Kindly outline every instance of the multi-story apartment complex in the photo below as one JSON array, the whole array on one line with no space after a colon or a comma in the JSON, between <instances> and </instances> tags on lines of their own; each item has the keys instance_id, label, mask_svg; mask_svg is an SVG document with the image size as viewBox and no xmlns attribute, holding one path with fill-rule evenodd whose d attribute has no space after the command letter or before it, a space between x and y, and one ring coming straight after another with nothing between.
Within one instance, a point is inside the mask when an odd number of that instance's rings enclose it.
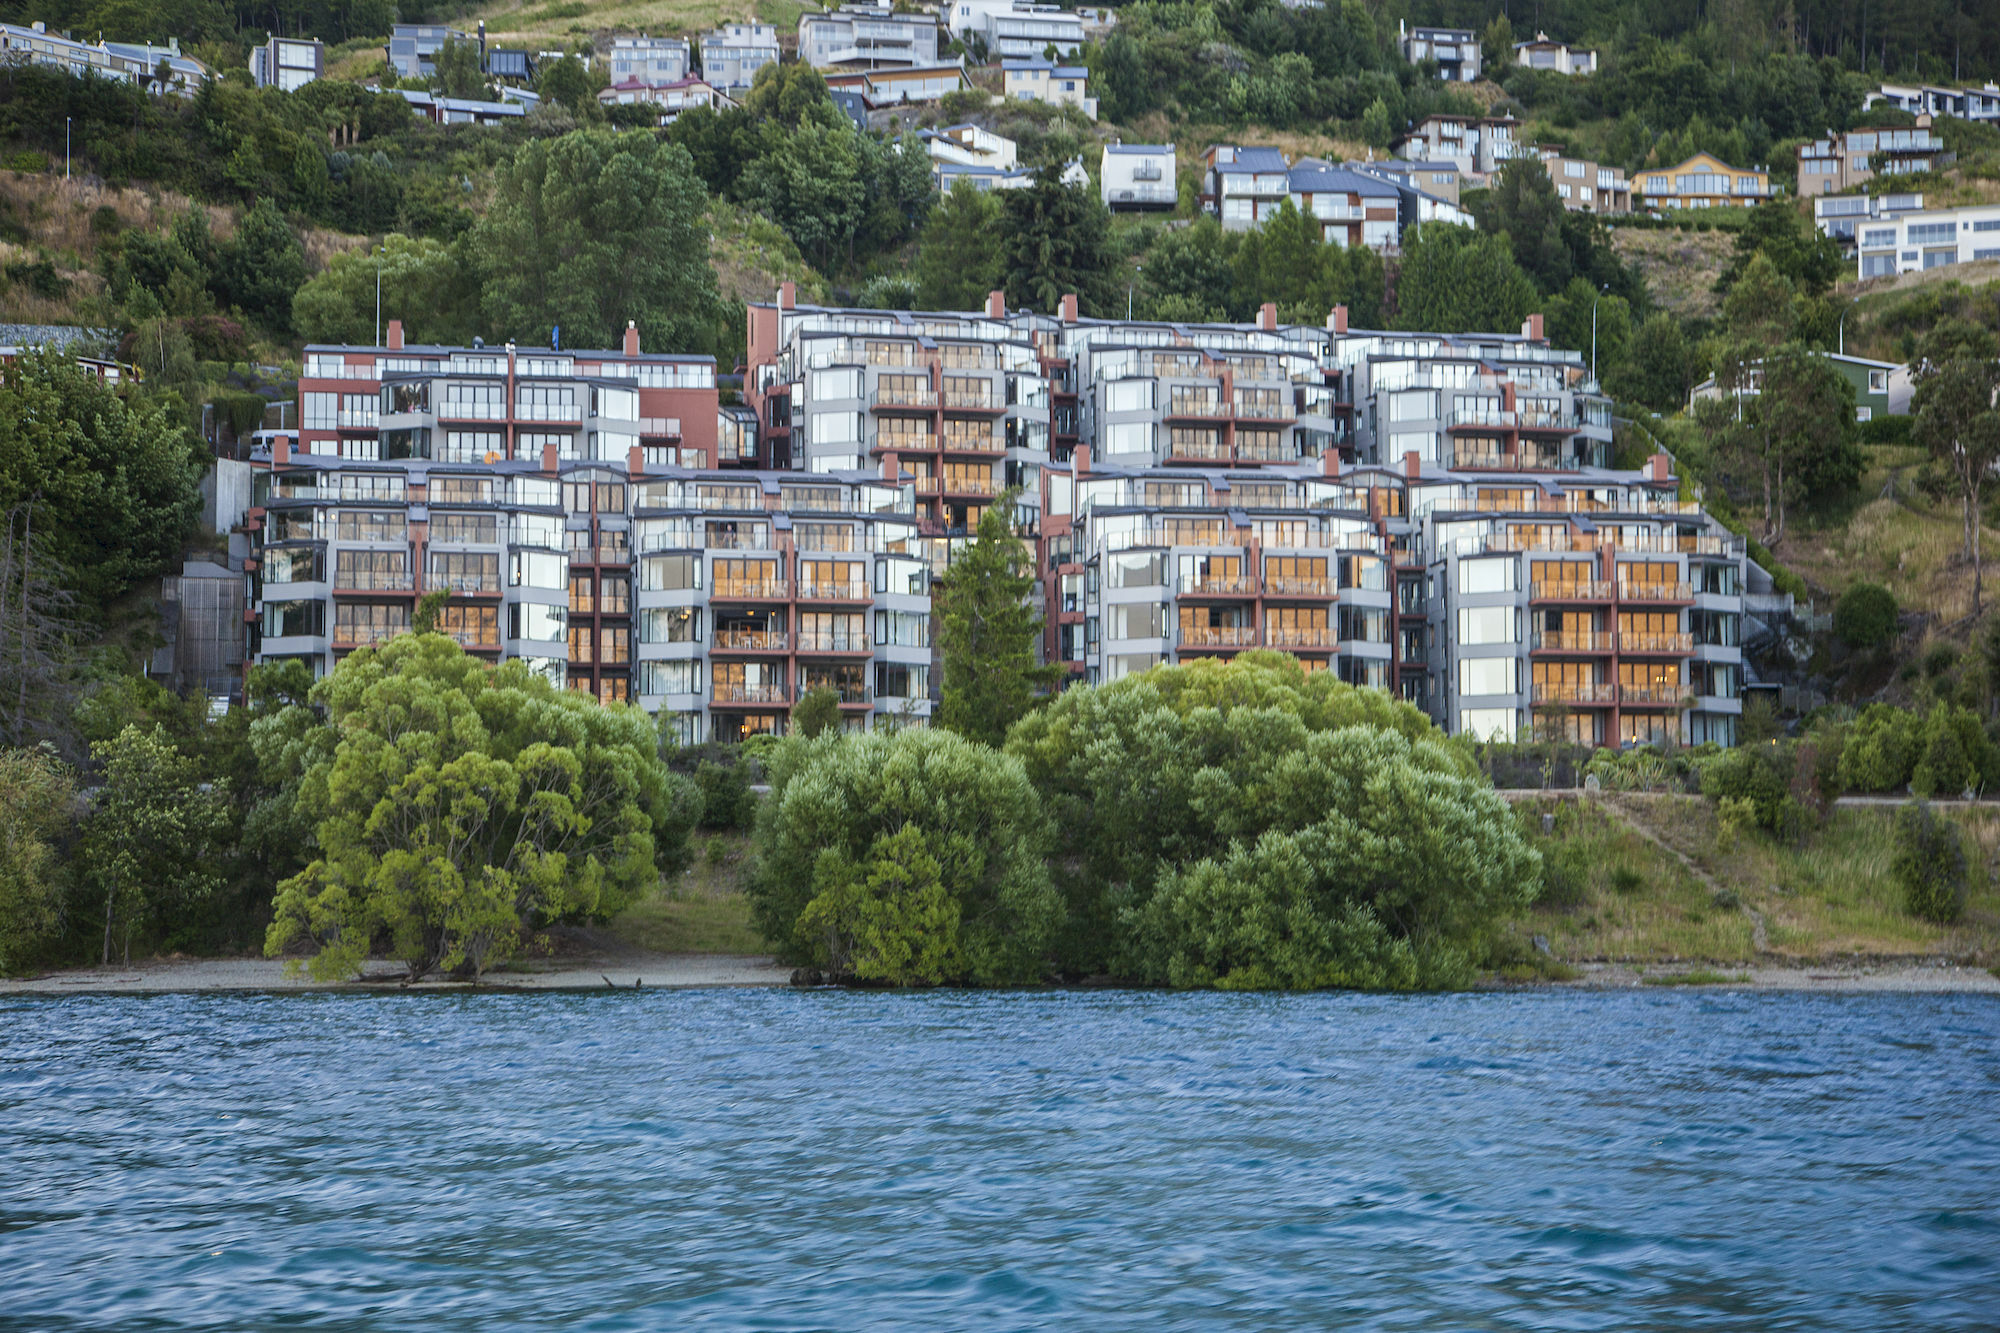
<instances>
[{"instance_id":1,"label":"multi-story apartment complex","mask_svg":"<svg viewBox=\"0 0 2000 1333\"><path fill-rule=\"evenodd\" d=\"M1471 30L1425 26L1407 27L1399 20L1398 46L1405 60L1414 65L1429 61L1435 63L1439 78L1449 82L1475 82L1480 78L1481 52L1478 36Z\"/></svg>"},{"instance_id":2,"label":"multi-story apartment complex","mask_svg":"<svg viewBox=\"0 0 2000 1333\"><path fill-rule=\"evenodd\" d=\"M1859 227L1924 208L1924 197L1921 193L1897 194L1818 196L1812 200L1817 231L1844 242L1850 249L1855 244Z\"/></svg>"},{"instance_id":3,"label":"multi-story apartment complex","mask_svg":"<svg viewBox=\"0 0 2000 1333\"><path fill-rule=\"evenodd\" d=\"M1418 163L1450 163L1470 185L1484 184L1487 178L1517 156L1536 156L1536 151L1516 137L1520 122L1511 116L1485 117L1432 114L1392 141L1392 148L1401 158Z\"/></svg>"},{"instance_id":4,"label":"multi-story apartment complex","mask_svg":"<svg viewBox=\"0 0 2000 1333\"><path fill-rule=\"evenodd\" d=\"M746 90L753 84L757 70L780 61L780 47L775 26L754 22L724 23L719 29L702 33L698 39L702 75L713 87L731 92Z\"/></svg>"},{"instance_id":5,"label":"multi-story apartment complex","mask_svg":"<svg viewBox=\"0 0 2000 1333\"><path fill-rule=\"evenodd\" d=\"M466 43L469 35L446 26L431 24L394 24L385 51L386 58L399 78L408 79L433 76L435 72L434 56L447 42Z\"/></svg>"},{"instance_id":6,"label":"multi-story apartment complex","mask_svg":"<svg viewBox=\"0 0 2000 1333\"><path fill-rule=\"evenodd\" d=\"M274 86L286 91L293 91L323 76L325 71L324 46L319 40L274 37L250 51L250 69L253 81L259 87Z\"/></svg>"},{"instance_id":7,"label":"multi-story apartment complex","mask_svg":"<svg viewBox=\"0 0 2000 1333\"><path fill-rule=\"evenodd\" d=\"M1114 141L1103 149L1099 175L1101 198L1107 208L1116 211L1171 209L1178 204L1177 167L1173 145L1126 145Z\"/></svg>"},{"instance_id":8,"label":"multi-story apartment complex","mask_svg":"<svg viewBox=\"0 0 2000 1333\"><path fill-rule=\"evenodd\" d=\"M637 37L614 37L607 59L609 79L613 85L630 82L658 86L674 84L687 77L690 67L690 46L684 38L656 38L642 34Z\"/></svg>"},{"instance_id":9,"label":"multi-story apartment complex","mask_svg":"<svg viewBox=\"0 0 2000 1333\"><path fill-rule=\"evenodd\" d=\"M48 32L45 23L37 20L27 27L0 23L0 62L17 65L37 64L80 77L87 74L142 86L152 93L190 97L214 76L211 70L201 62L180 52L178 38L169 38L164 45L99 41L91 44Z\"/></svg>"},{"instance_id":10,"label":"multi-story apartment complex","mask_svg":"<svg viewBox=\"0 0 2000 1333\"><path fill-rule=\"evenodd\" d=\"M944 25L952 36L976 50L982 43L988 59L997 59L1044 56L1052 46L1059 57L1072 57L1088 37L1084 17L1057 5L1033 3L1029 0L954 0L941 8Z\"/></svg>"},{"instance_id":11,"label":"multi-story apartment complex","mask_svg":"<svg viewBox=\"0 0 2000 1333\"><path fill-rule=\"evenodd\" d=\"M931 67L939 64L938 26L934 14L898 13L886 4L845 4L834 10L806 13L799 18L798 47L800 61L821 69L867 70L902 67Z\"/></svg>"},{"instance_id":12,"label":"multi-story apartment complex","mask_svg":"<svg viewBox=\"0 0 2000 1333\"><path fill-rule=\"evenodd\" d=\"M887 66L878 69L828 73L824 79L837 104L845 94L857 98L862 115L856 127L866 128L865 112L879 108L937 101L950 92L966 90L971 86L961 63L949 63L935 66Z\"/></svg>"},{"instance_id":13,"label":"multi-story apartment complex","mask_svg":"<svg viewBox=\"0 0 2000 1333\"><path fill-rule=\"evenodd\" d=\"M2000 123L2000 85L1989 82L1979 88L1926 85L1901 85L1885 83L1864 98L1864 111L1879 105L1888 105L1911 113L1955 118L1984 123Z\"/></svg>"},{"instance_id":14,"label":"multi-story apartment complex","mask_svg":"<svg viewBox=\"0 0 2000 1333\"><path fill-rule=\"evenodd\" d=\"M1927 113L1919 115L1917 127L1866 127L1841 133L1830 131L1826 137L1802 144L1798 150L1798 191L1803 198L1857 189L1876 176L1930 173L1943 157L1943 141L1931 130L1932 117Z\"/></svg>"},{"instance_id":15,"label":"multi-story apartment complex","mask_svg":"<svg viewBox=\"0 0 2000 1333\"><path fill-rule=\"evenodd\" d=\"M1908 210L1856 222L1855 233L1858 277L1869 278L1982 260L2000 260L2000 205L1988 204L1957 208Z\"/></svg>"},{"instance_id":16,"label":"multi-story apartment complex","mask_svg":"<svg viewBox=\"0 0 2000 1333\"><path fill-rule=\"evenodd\" d=\"M1706 152L1696 154L1672 169L1642 172L1634 188L1645 208L1666 209L1756 205L1772 196L1768 170L1735 168Z\"/></svg>"},{"instance_id":17,"label":"multi-story apartment complex","mask_svg":"<svg viewBox=\"0 0 2000 1333\"><path fill-rule=\"evenodd\" d=\"M1521 67L1572 76L1594 74L1598 67L1598 56L1595 50L1574 47L1551 39L1545 33L1537 32L1534 40L1513 43L1514 62Z\"/></svg>"}]
</instances>

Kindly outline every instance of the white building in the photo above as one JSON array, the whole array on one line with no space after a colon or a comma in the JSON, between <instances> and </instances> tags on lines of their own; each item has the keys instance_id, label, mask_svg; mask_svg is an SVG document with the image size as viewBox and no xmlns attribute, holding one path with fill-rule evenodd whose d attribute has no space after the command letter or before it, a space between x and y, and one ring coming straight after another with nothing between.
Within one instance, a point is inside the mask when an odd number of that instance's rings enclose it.
<instances>
[{"instance_id":1,"label":"white building","mask_svg":"<svg viewBox=\"0 0 2000 1333\"><path fill-rule=\"evenodd\" d=\"M633 78L599 90L597 98L601 106L624 105L648 105L657 108L658 123L663 126L673 124L683 112L699 107L706 107L719 111L736 107L737 102L699 77L688 77L657 85Z\"/></svg>"},{"instance_id":2,"label":"white building","mask_svg":"<svg viewBox=\"0 0 2000 1333\"><path fill-rule=\"evenodd\" d=\"M1957 208L1912 210L1856 222L1857 276L1864 279L1982 260L2000 260L2000 203Z\"/></svg>"},{"instance_id":3,"label":"white building","mask_svg":"<svg viewBox=\"0 0 2000 1333\"><path fill-rule=\"evenodd\" d=\"M1858 227L1924 208L1924 196L1920 193L1871 195L1860 194L1819 196L1813 198L1815 225L1819 233L1833 237L1851 247L1855 244Z\"/></svg>"},{"instance_id":4,"label":"white building","mask_svg":"<svg viewBox=\"0 0 2000 1333\"><path fill-rule=\"evenodd\" d=\"M1006 97L1074 107L1093 120L1097 117L1098 99L1088 94L1088 69L1083 66L1065 66L1037 57L1003 61L1003 92Z\"/></svg>"},{"instance_id":5,"label":"white building","mask_svg":"<svg viewBox=\"0 0 2000 1333\"><path fill-rule=\"evenodd\" d=\"M720 28L701 34L698 40L702 76L718 89L738 91L751 87L758 69L780 62L780 47L775 27L768 24L749 22L724 24Z\"/></svg>"},{"instance_id":6,"label":"white building","mask_svg":"<svg viewBox=\"0 0 2000 1333\"><path fill-rule=\"evenodd\" d=\"M637 37L614 38L608 58L609 79L613 85L634 81L657 85L673 84L687 77L690 66L690 49L687 40L669 37L657 38L642 34Z\"/></svg>"},{"instance_id":7,"label":"white building","mask_svg":"<svg viewBox=\"0 0 2000 1333\"><path fill-rule=\"evenodd\" d=\"M1174 208L1178 201L1175 150L1173 144L1155 145L1111 143L1105 146L1100 165L1100 192L1103 203L1112 211L1131 211Z\"/></svg>"},{"instance_id":8,"label":"white building","mask_svg":"<svg viewBox=\"0 0 2000 1333\"><path fill-rule=\"evenodd\" d=\"M2000 123L2000 86L1988 81L1982 88L1962 88L1933 85L1902 85L1885 83L1864 98L1864 110L1886 104L1911 113L1968 120L1991 124Z\"/></svg>"},{"instance_id":9,"label":"white building","mask_svg":"<svg viewBox=\"0 0 2000 1333\"><path fill-rule=\"evenodd\" d=\"M250 51L250 66L253 82L260 87L275 86L284 91L292 91L323 76L325 69L323 44L319 40L274 38Z\"/></svg>"},{"instance_id":10,"label":"white building","mask_svg":"<svg viewBox=\"0 0 2000 1333\"><path fill-rule=\"evenodd\" d=\"M927 153L934 163L1008 170L1017 164L1017 146L1015 141L966 121L934 131L922 130L919 135L925 144Z\"/></svg>"},{"instance_id":11,"label":"white building","mask_svg":"<svg viewBox=\"0 0 2000 1333\"><path fill-rule=\"evenodd\" d=\"M820 69L867 70L904 67L931 67L939 64L938 26L934 15L897 13L889 5L847 4L835 10L805 13L799 20L799 60Z\"/></svg>"},{"instance_id":12,"label":"white building","mask_svg":"<svg viewBox=\"0 0 2000 1333\"><path fill-rule=\"evenodd\" d=\"M1530 69L1545 70L1564 75L1587 75L1598 71L1597 51L1574 47L1548 38L1545 33L1538 32L1533 40L1515 43L1513 47L1515 64Z\"/></svg>"}]
</instances>

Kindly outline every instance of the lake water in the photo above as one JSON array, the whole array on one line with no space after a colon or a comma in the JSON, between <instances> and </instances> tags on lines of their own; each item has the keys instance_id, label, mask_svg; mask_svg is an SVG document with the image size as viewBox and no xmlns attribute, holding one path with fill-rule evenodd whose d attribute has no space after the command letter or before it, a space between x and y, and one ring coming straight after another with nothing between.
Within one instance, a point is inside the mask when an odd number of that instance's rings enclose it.
<instances>
[{"instance_id":1,"label":"lake water","mask_svg":"<svg viewBox=\"0 0 2000 1333\"><path fill-rule=\"evenodd\" d=\"M75 997L0 1000L0 1329L682 1329L1990 1329L2000 1323L2000 1004L1983 997L1664 993L1277 997L1098 992L990 995L715 990L524 995Z\"/></svg>"}]
</instances>

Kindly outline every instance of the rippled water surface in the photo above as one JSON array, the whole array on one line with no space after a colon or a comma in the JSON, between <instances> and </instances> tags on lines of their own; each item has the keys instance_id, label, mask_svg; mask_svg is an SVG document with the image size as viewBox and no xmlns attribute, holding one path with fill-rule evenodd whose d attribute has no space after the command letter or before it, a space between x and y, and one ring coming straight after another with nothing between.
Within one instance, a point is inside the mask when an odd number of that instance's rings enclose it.
<instances>
[{"instance_id":1,"label":"rippled water surface","mask_svg":"<svg viewBox=\"0 0 2000 1333\"><path fill-rule=\"evenodd\" d=\"M2000 1004L1978 997L1640 994L1293 998L1105 993L899 995L718 990L521 996L162 996L0 1000L0 1328L779 1328L1970 1329L2000 1326Z\"/></svg>"}]
</instances>

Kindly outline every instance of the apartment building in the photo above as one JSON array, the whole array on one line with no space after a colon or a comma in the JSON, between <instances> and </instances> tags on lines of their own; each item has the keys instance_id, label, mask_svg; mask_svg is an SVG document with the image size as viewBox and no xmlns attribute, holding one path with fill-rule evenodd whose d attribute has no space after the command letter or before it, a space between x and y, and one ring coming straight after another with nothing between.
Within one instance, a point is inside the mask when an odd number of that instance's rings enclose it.
<instances>
[{"instance_id":1,"label":"apartment building","mask_svg":"<svg viewBox=\"0 0 2000 1333\"><path fill-rule=\"evenodd\" d=\"M618 82L599 90L596 97L602 106L623 105L646 105L657 109L657 123L662 126L673 124L683 112L700 106L719 111L736 107L738 102L699 77L686 77L668 83L656 84L634 79Z\"/></svg>"},{"instance_id":2,"label":"apartment building","mask_svg":"<svg viewBox=\"0 0 2000 1333\"><path fill-rule=\"evenodd\" d=\"M990 7L986 9L983 36L989 57L1003 59L1046 58L1051 49L1061 58L1073 57L1085 41L1083 20L1076 14L1054 5L1027 4L1017 0L1009 9Z\"/></svg>"},{"instance_id":3,"label":"apartment building","mask_svg":"<svg viewBox=\"0 0 2000 1333\"><path fill-rule=\"evenodd\" d=\"M1102 202L1112 211L1134 211L1172 209L1178 204L1177 169L1174 145L1130 145L1114 142L1105 146L1100 161L1099 185Z\"/></svg>"},{"instance_id":4,"label":"apartment building","mask_svg":"<svg viewBox=\"0 0 2000 1333\"><path fill-rule=\"evenodd\" d=\"M1567 76L1594 74L1598 67L1597 51L1572 46L1549 38L1545 33L1538 31L1533 40L1513 43L1514 63L1523 68L1547 71Z\"/></svg>"},{"instance_id":5,"label":"apartment building","mask_svg":"<svg viewBox=\"0 0 2000 1333\"><path fill-rule=\"evenodd\" d=\"M829 73L825 79L829 91L839 100L841 94L857 97L863 115L857 127L866 129L866 112L878 108L937 101L947 93L969 89L971 85L961 64L953 63L933 66L892 66L871 70Z\"/></svg>"},{"instance_id":6,"label":"apartment building","mask_svg":"<svg viewBox=\"0 0 2000 1333\"><path fill-rule=\"evenodd\" d=\"M1439 78L1448 82L1476 82L1481 71L1481 51L1478 37L1472 30L1425 26L1407 27L1399 20L1398 47L1405 60L1414 65L1429 61L1435 64Z\"/></svg>"},{"instance_id":7,"label":"apartment building","mask_svg":"<svg viewBox=\"0 0 2000 1333\"><path fill-rule=\"evenodd\" d=\"M1568 156L1557 146L1541 146L1536 150L1564 207L1569 210L1607 214L1627 214L1632 210L1632 189L1622 170Z\"/></svg>"},{"instance_id":8,"label":"apartment building","mask_svg":"<svg viewBox=\"0 0 2000 1333\"><path fill-rule=\"evenodd\" d=\"M1290 164L1280 149L1215 145L1204 154L1204 173L1198 202L1207 211L1218 216L1225 231L1247 231L1261 224L1278 211L1290 194Z\"/></svg>"},{"instance_id":9,"label":"apartment building","mask_svg":"<svg viewBox=\"0 0 2000 1333\"><path fill-rule=\"evenodd\" d=\"M1864 111L1884 104L1917 115L1962 119L1991 124L2000 123L2000 85L1989 82L1978 88L1931 85L1905 85L1884 83L1864 98Z\"/></svg>"},{"instance_id":10,"label":"apartment building","mask_svg":"<svg viewBox=\"0 0 2000 1333\"><path fill-rule=\"evenodd\" d=\"M319 40L274 37L250 51L250 69L253 82L259 87L275 86L284 91L293 91L323 76L325 72L324 45Z\"/></svg>"},{"instance_id":11,"label":"apartment building","mask_svg":"<svg viewBox=\"0 0 2000 1333\"><path fill-rule=\"evenodd\" d=\"M156 95L192 96L215 75L203 62L182 54L177 39L170 37L164 45L99 41L91 44L48 32L44 22L36 21L27 26L0 23L0 62L12 65L39 65L78 77L89 75L140 85Z\"/></svg>"},{"instance_id":12,"label":"apartment building","mask_svg":"<svg viewBox=\"0 0 2000 1333\"><path fill-rule=\"evenodd\" d=\"M1924 208L1924 196L1919 193L1895 194L1820 196L1813 198L1815 226L1819 232L1842 241L1851 249L1856 241L1858 227Z\"/></svg>"},{"instance_id":13,"label":"apartment building","mask_svg":"<svg viewBox=\"0 0 2000 1333\"><path fill-rule=\"evenodd\" d=\"M1536 155L1536 150L1517 139L1520 122L1511 116L1485 117L1432 114L1392 140L1391 148L1403 159L1420 164L1451 164L1468 185L1480 185L1515 157Z\"/></svg>"},{"instance_id":14,"label":"apartment building","mask_svg":"<svg viewBox=\"0 0 2000 1333\"><path fill-rule=\"evenodd\" d=\"M702 76L715 88L738 94L753 85L757 70L780 62L780 45L774 25L755 22L725 23L717 29L702 33L697 40Z\"/></svg>"},{"instance_id":15,"label":"apartment building","mask_svg":"<svg viewBox=\"0 0 2000 1333\"><path fill-rule=\"evenodd\" d=\"M1670 169L1642 172L1634 188L1642 206L1649 209L1679 209L1757 205L1773 196L1767 169L1738 169L1711 155L1703 151Z\"/></svg>"},{"instance_id":16,"label":"apartment building","mask_svg":"<svg viewBox=\"0 0 2000 1333\"><path fill-rule=\"evenodd\" d=\"M1318 224L1323 242L1343 247L1364 246L1378 250L1392 249L1400 244L1401 213L1399 188L1393 183L1367 174L1334 167L1312 158L1292 166L1287 178L1289 196L1297 210Z\"/></svg>"},{"instance_id":17,"label":"apartment building","mask_svg":"<svg viewBox=\"0 0 2000 1333\"><path fill-rule=\"evenodd\" d=\"M635 83L658 86L673 85L688 77L690 67L690 45L684 38L652 37L642 34L637 37L615 37L606 60L610 84Z\"/></svg>"},{"instance_id":18,"label":"apartment building","mask_svg":"<svg viewBox=\"0 0 2000 1333\"><path fill-rule=\"evenodd\" d=\"M2000 260L2000 205L1988 204L1949 209L1913 209L1858 222L1855 229L1857 275L1863 279L1982 260Z\"/></svg>"},{"instance_id":19,"label":"apartment building","mask_svg":"<svg viewBox=\"0 0 2000 1333\"><path fill-rule=\"evenodd\" d=\"M1924 112L1915 127L1866 127L1842 133L1830 131L1826 137L1802 144L1798 150L1798 191L1804 198L1858 189L1874 177L1930 173L1946 158L1941 140L1932 130L1932 117Z\"/></svg>"},{"instance_id":20,"label":"apartment building","mask_svg":"<svg viewBox=\"0 0 2000 1333\"><path fill-rule=\"evenodd\" d=\"M889 5L847 4L833 10L806 13L799 19L798 48L800 61L821 69L864 70L904 67L934 67L940 63L937 20L933 14L897 13Z\"/></svg>"},{"instance_id":21,"label":"apartment building","mask_svg":"<svg viewBox=\"0 0 2000 1333\"><path fill-rule=\"evenodd\" d=\"M1008 59L1002 65L1003 96L1076 108L1093 120L1097 117L1098 99L1088 94L1088 69L1083 66L1058 65L1040 57Z\"/></svg>"},{"instance_id":22,"label":"apartment building","mask_svg":"<svg viewBox=\"0 0 2000 1333\"><path fill-rule=\"evenodd\" d=\"M466 43L469 39L467 34L443 25L425 24L394 24L385 51L386 58L400 79L428 78L435 75L434 55L448 42Z\"/></svg>"}]
</instances>

